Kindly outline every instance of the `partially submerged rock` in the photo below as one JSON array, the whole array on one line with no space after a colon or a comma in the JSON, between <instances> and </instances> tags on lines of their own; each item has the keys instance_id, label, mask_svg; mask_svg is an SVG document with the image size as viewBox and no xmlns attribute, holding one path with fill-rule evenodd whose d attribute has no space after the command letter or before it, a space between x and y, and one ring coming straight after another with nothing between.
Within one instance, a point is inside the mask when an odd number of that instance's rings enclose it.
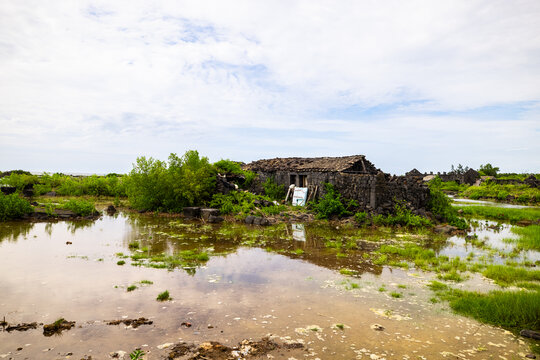
<instances>
[{"instance_id":1,"label":"partially submerged rock","mask_svg":"<svg viewBox=\"0 0 540 360\"><path fill-rule=\"evenodd\" d=\"M53 323L44 325L43 332L44 336L48 336L47 337L51 336L55 334L59 334L63 331L66 330L66 331L71 329L71 328L75 326L75 321L68 321L62 318Z\"/></svg>"},{"instance_id":2,"label":"partially submerged rock","mask_svg":"<svg viewBox=\"0 0 540 360\"><path fill-rule=\"evenodd\" d=\"M267 336L258 341L248 340L243 340L236 346L231 348L215 341L205 342L198 345L183 342L176 344L171 348L167 358L170 359L185 359L189 360L202 359L226 360L231 359L259 359L267 356L271 358L270 352L279 349L286 349L289 351L296 349L300 349L304 347L303 343L286 341L285 343L280 345L276 340L276 338Z\"/></svg>"},{"instance_id":3,"label":"partially submerged rock","mask_svg":"<svg viewBox=\"0 0 540 360\"><path fill-rule=\"evenodd\" d=\"M107 325L118 325L123 324L127 326L130 326L134 328L137 328L142 325L149 325L153 324L153 321L143 317L136 319L128 319L114 320L106 321Z\"/></svg>"},{"instance_id":4,"label":"partially submerged rock","mask_svg":"<svg viewBox=\"0 0 540 360\"><path fill-rule=\"evenodd\" d=\"M11 325L7 324L5 321L0 323L1 326L5 327L5 331L9 332L14 331L26 331L32 329L36 329L38 325L37 322L27 323L23 323L15 325Z\"/></svg>"}]
</instances>

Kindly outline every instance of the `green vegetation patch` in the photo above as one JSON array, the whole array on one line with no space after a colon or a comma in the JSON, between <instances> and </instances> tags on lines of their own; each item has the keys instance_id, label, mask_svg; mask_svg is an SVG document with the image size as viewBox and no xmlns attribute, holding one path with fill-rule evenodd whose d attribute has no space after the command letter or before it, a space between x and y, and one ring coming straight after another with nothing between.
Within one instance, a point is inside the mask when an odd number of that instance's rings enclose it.
<instances>
[{"instance_id":1,"label":"green vegetation patch","mask_svg":"<svg viewBox=\"0 0 540 360\"><path fill-rule=\"evenodd\" d=\"M134 262L133 264L139 265L152 268L163 268L171 270L178 268L193 268L201 265L205 263L209 260L209 256L207 252L198 250L186 250L170 255L164 253L156 254L152 254L137 252L132 255L131 258Z\"/></svg>"},{"instance_id":2,"label":"green vegetation patch","mask_svg":"<svg viewBox=\"0 0 540 360\"><path fill-rule=\"evenodd\" d=\"M158 301L165 301L172 300L168 291L169 290L165 290L165 291L159 294L158 295L156 299Z\"/></svg>"},{"instance_id":3,"label":"green vegetation patch","mask_svg":"<svg viewBox=\"0 0 540 360\"><path fill-rule=\"evenodd\" d=\"M7 220L21 218L25 215L33 212L33 208L27 200L21 198L16 194L5 195L0 192L0 221L5 221Z\"/></svg>"},{"instance_id":4,"label":"green vegetation patch","mask_svg":"<svg viewBox=\"0 0 540 360\"><path fill-rule=\"evenodd\" d=\"M512 242L517 242L518 246L523 249L540 251L540 225L533 225L525 227L512 227L511 231L519 236L517 240L511 239Z\"/></svg>"},{"instance_id":5,"label":"green vegetation patch","mask_svg":"<svg viewBox=\"0 0 540 360\"><path fill-rule=\"evenodd\" d=\"M521 209L496 207L492 206L472 205L474 206L454 206L458 210L462 210L463 215L466 215L477 218L484 218L515 223L516 222L525 220L532 221L537 221L540 217L540 209L534 208L525 208Z\"/></svg>"},{"instance_id":6,"label":"green vegetation patch","mask_svg":"<svg viewBox=\"0 0 540 360\"><path fill-rule=\"evenodd\" d=\"M512 291L494 291L487 294L483 294L475 292L452 290L447 297L450 301L450 307L458 313L472 317L480 321L502 327L510 330L516 333L523 329L540 330L540 296L540 292Z\"/></svg>"},{"instance_id":7,"label":"green vegetation patch","mask_svg":"<svg viewBox=\"0 0 540 360\"><path fill-rule=\"evenodd\" d=\"M91 215L97 213L95 208L94 203L83 199L73 199L69 200L61 205L62 208L69 210L80 216L86 216Z\"/></svg>"},{"instance_id":8,"label":"green vegetation patch","mask_svg":"<svg viewBox=\"0 0 540 360\"><path fill-rule=\"evenodd\" d=\"M530 281L540 281L540 270L531 270L509 266L501 265L490 265L484 270L483 275L486 277L494 280L498 284L502 286L508 286L517 282Z\"/></svg>"}]
</instances>

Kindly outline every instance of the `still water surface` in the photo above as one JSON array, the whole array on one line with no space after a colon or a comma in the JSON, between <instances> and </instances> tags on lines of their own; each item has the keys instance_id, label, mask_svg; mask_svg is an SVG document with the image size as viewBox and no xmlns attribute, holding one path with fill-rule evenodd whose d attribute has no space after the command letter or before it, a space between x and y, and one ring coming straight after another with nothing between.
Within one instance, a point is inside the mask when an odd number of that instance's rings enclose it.
<instances>
[{"instance_id":1,"label":"still water surface","mask_svg":"<svg viewBox=\"0 0 540 360\"><path fill-rule=\"evenodd\" d=\"M44 337L41 328L24 332L0 332L0 358L27 359L79 359L89 354L95 359L108 359L111 352L120 350L129 352L141 347L151 360L163 358L168 351L157 347L163 343L217 341L232 347L243 339L259 339L269 333L301 340L306 348L287 353L273 352L274 358L347 359L435 359L460 357L466 359L519 358L529 351L527 345L509 333L451 313L444 303L432 304L433 293L425 286L435 275L411 269L405 270L371 265L363 260L363 255L377 246L371 245L373 236L345 257L336 257L336 250L325 247L325 242L343 237L359 240L364 236L350 229L337 229L333 226L283 225L263 229L236 224L207 225L136 214L103 215L95 222L22 223L1 223L0 228L0 314L11 324L26 322L50 323L61 317L77 323L76 327L57 336ZM135 241L140 243L139 251L154 254L196 249L211 254L207 262L191 268L170 270L133 266L130 258L120 267L118 253L129 255L138 252L128 246ZM137 328L105 325L105 320L142 317L153 320L153 325L144 325ZM488 290L495 287L489 282L474 275L469 282L457 286L472 286ZM158 303L155 296L167 289L174 300ZM342 276L338 270L344 267L357 270L358 277ZM436 251L449 251L460 246L451 240ZM380 240L391 241L398 234L375 234ZM402 298L390 297L392 291L401 292ZM374 324L383 325L384 331L372 330ZM138 288L128 293L126 288L135 284ZM304 330L316 324L320 331ZM154 283L149 285L140 284L143 279ZM343 331L334 324L344 324ZM188 321L192 327L181 326Z\"/></svg>"}]
</instances>

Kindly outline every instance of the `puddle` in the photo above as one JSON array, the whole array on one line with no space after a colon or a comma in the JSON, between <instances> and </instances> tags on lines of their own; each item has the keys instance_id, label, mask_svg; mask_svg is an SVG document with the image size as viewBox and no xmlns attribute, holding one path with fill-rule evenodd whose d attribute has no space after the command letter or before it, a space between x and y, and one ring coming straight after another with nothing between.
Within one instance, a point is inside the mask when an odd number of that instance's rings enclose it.
<instances>
[{"instance_id":1,"label":"puddle","mask_svg":"<svg viewBox=\"0 0 540 360\"><path fill-rule=\"evenodd\" d=\"M206 225L136 214L116 213L90 223L2 223L0 230L0 294L0 316L11 324L33 323L50 324L63 317L77 324L69 330L50 337L43 336L43 325L24 331L0 331L0 358L65 358L67 354L78 359L84 356L105 360L113 352L128 354L139 347L152 359L166 357L174 344L184 343L198 345L215 341L230 349L247 340L259 341L270 334L304 346L287 352L281 348L270 353L275 359L421 359L446 358L483 359L491 357L519 358L529 351L526 344L509 333L451 313L444 304L429 302L434 295L426 286L435 274L371 265L363 256L378 246L371 241L406 241L407 236L429 237L425 235L404 235L343 227L338 229L328 225L277 226L264 228L235 224ZM149 264L163 253L208 254L208 258L186 260L170 270L131 265L137 263ZM462 256L460 239L451 237L448 242L436 245L437 252L454 251L454 255ZM122 255L143 254L140 261L124 258L125 265L118 265ZM160 302L155 298L167 289L171 299ZM357 276L349 277L339 274L341 268L351 269ZM494 287L491 283L476 278L475 286ZM338 242L344 244L340 251L331 246ZM391 297L391 292L401 293L399 298ZM137 318L143 326L132 326ZM117 326L107 325L112 319Z\"/></svg>"}]
</instances>

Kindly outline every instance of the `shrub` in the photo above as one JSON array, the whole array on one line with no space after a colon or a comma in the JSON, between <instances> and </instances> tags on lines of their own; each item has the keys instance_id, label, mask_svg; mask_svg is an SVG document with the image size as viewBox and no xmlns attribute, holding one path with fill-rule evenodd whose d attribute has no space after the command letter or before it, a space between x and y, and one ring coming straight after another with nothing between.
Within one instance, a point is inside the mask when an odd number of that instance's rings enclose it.
<instances>
[{"instance_id":1,"label":"shrub","mask_svg":"<svg viewBox=\"0 0 540 360\"><path fill-rule=\"evenodd\" d=\"M63 204L62 208L73 211L75 213L80 216L87 216L93 214L97 212L93 203L89 201L81 199L72 199Z\"/></svg>"},{"instance_id":2,"label":"shrub","mask_svg":"<svg viewBox=\"0 0 540 360\"><path fill-rule=\"evenodd\" d=\"M318 219L325 219L331 216L336 215L339 217L352 214L349 209L358 205L354 200L350 200L347 204L343 204L341 200L341 194L335 190L332 184L328 183L325 183L325 193L322 197L318 202L311 203L311 206L315 212Z\"/></svg>"},{"instance_id":3,"label":"shrub","mask_svg":"<svg viewBox=\"0 0 540 360\"><path fill-rule=\"evenodd\" d=\"M278 185L273 177L268 177L262 185L266 196L267 195L270 198L274 200L279 200L277 201L284 199L285 195L285 187L282 185Z\"/></svg>"},{"instance_id":4,"label":"shrub","mask_svg":"<svg viewBox=\"0 0 540 360\"><path fill-rule=\"evenodd\" d=\"M187 151L181 159L175 153L169 156L168 163L151 158L139 157L127 180L127 194L132 207L139 210L166 211L179 211L186 206L200 205L209 201L215 188L215 169L208 161L206 157L200 158L197 151Z\"/></svg>"},{"instance_id":5,"label":"shrub","mask_svg":"<svg viewBox=\"0 0 540 360\"><path fill-rule=\"evenodd\" d=\"M0 221L4 221L6 220L20 218L29 213L33 212L33 208L27 200L21 198L16 194L5 195L0 192Z\"/></svg>"},{"instance_id":6,"label":"shrub","mask_svg":"<svg viewBox=\"0 0 540 360\"><path fill-rule=\"evenodd\" d=\"M443 220L456 227L460 229L466 229L467 225L466 221L458 217L456 209L452 206L449 198L442 192L441 187L442 183L441 178L437 177L429 182L430 195L430 199L428 207L433 214L440 216Z\"/></svg>"}]
</instances>

